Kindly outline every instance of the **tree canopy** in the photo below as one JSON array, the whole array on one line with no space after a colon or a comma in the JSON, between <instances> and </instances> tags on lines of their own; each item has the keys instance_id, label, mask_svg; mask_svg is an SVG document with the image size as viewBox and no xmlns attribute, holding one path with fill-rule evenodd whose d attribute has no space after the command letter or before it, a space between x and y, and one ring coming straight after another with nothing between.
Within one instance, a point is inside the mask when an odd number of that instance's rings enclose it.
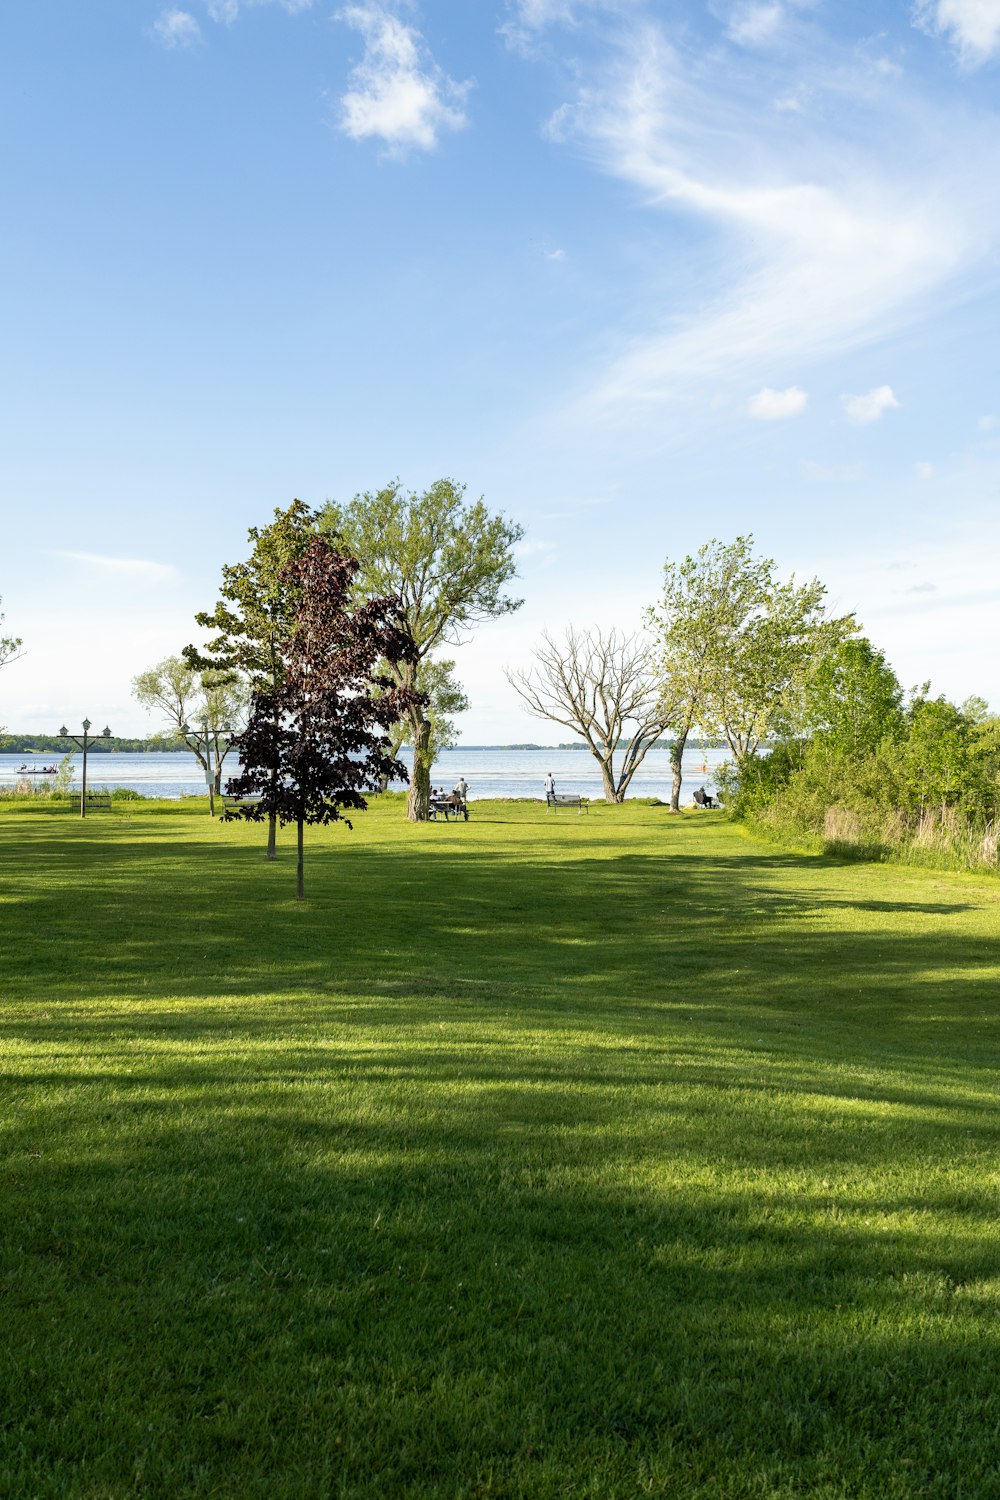
<instances>
[{"instance_id":1,"label":"tree canopy","mask_svg":"<svg viewBox=\"0 0 1000 1500\"><path fill-rule=\"evenodd\" d=\"M228 784L231 795L248 801L225 817L273 818L298 825L297 895L303 898L303 828L306 823L330 823L341 818L343 811L367 807L365 793L377 791L386 776L404 773L389 754L389 728L408 708L411 694L379 667L393 668L412 654L412 645L400 621L398 600L390 596L356 601L357 560L335 552L326 540L314 535L300 556L285 567L281 583L293 591L298 602L293 630L278 642L281 670L270 684L254 693L248 726L237 742L242 772Z\"/></svg>"},{"instance_id":2,"label":"tree canopy","mask_svg":"<svg viewBox=\"0 0 1000 1500\"><path fill-rule=\"evenodd\" d=\"M230 734L242 727L247 708L248 694L245 682L234 671L198 670L181 657L168 657L133 678L133 695L145 708L159 712L166 727L180 738L197 759L207 776L211 775L214 793L220 792L223 764L230 747Z\"/></svg>"},{"instance_id":3,"label":"tree canopy","mask_svg":"<svg viewBox=\"0 0 1000 1500\"><path fill-rule=\"evenodd\" d=\"M300 593L288 566L301 557L316 533L317 512L296 498L286 509L276 508L271 524L249 529L250 555L244 562L223 566L220 597L213 610L196 613L197 624L215 633L204 646L189 645L184 648L183 657L196 670L238 671L245 678L252 692L277 694L284 669L284 648L295 627ZM276 857L276 816L269 817L267 858Z\"/></svg>"},{"instance_id":4,"label":"tree canopy","mask_svg":"<svg viewBox=\"0 0 1000 1500\"><path fill-rule=\"evenodd\" d=\"M360 597L395 596L399 599L400 618L411 648L407 657L389 665L388 675L398 686L414 693L408 713L413 748L408 815L414 821L429 817L432 727L417 689L421 666L444 644L459 644L477 624L512 613L522 602L507 593L507 585L517 572L514 550L524 530L503 515L491 513L482 498L466 503L465 487L445 477L421 492L405 491L398 480L379 490L362 493L346 504L328 503L320 513L319 529L360 562L355 585Z\"/></svg>"}]
</instances>

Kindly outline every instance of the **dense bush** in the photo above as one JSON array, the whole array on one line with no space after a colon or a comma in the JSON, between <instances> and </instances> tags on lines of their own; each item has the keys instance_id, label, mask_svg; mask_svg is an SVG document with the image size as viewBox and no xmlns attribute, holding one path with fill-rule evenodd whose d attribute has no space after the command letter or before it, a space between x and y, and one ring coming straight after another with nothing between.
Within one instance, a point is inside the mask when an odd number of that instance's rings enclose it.
<instances>
[{"instance_id":1,"label":"dense bush","mask_svg":"<svg viewBox=\"0 0 1000 1500\"><path fill-rule=\"evenodd\" d=\"M865 640L844 644L823 666L805 696L800 734L745 762L724 787L733 816L758 824L782 838L813 837L834 853L948 864L967 868L996 867L1000 810L1000 718L991 715L982 699L971 699L959 707L922 689L914 691L907 702L883 657Z\"/></svg>"}]
</instances>

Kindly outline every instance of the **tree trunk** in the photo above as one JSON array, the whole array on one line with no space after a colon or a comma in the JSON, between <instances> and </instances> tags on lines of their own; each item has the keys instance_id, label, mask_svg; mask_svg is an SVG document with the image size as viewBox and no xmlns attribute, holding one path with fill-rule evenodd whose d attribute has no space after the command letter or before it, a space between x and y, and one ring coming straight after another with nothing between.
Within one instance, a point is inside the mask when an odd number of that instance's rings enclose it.
<instances>
[{"instance_id":1,"label":"tree trunk","mask_svg":"<svg viewBox=\"0 0 1000 1500\"><path fill-rule=\"evenodd\" d=\"M601 761L601 767L605 801L609 803L621 803L624 799L624 791L619 791L615 781L612 763Z\"/></svg>"},{"instance_id":2,"label":"tree trunk","mask_svg":"<svg viewBox=\"0 0 1000 1500\"><path fill-rule=\"evenodd\" d=\"M304 820L300 816L297 822L297 887L296 894L298 900L305 900L304 885Z\"/></svg>"},{"instance_id":3,"label":"tree trunk","mask_svg":"<svg viewBox=\"0 0 1000 1500\"><path fill-rule=\"evenodd\" d=\"M268 836L266 854L266 858L270 860L276 860L277 817L275 811L270 811L268 819ZM270 791L272 806L276 796L277 776L277 770L272 770L270 777Z\"/></svg>"},{"instance_id":4,"label":"tree trunk","mask_svg":"<svg viewBox=\"0 0 1000 1500\"><path fill-rule=\"evenodd\" d=\"M416 822L429 820L430 812L431 773L430 739L432 726L428 718L421 716L414 725L414 746L407 814L408 820Z\"/></svg>"},{"instance_id":5,"label":"tree trunk","mask_svg":"<svg viewBox=\"0 0 1000 1500\"><path fill-rule=\"evenodd\" d=\"M689 731L685 728L672 743L670 751L670 759L672 771L672 788L670 808L671 812L676 813L680 811L679 801L682 784L682 759Z\"/></svg>"}]
</instances>

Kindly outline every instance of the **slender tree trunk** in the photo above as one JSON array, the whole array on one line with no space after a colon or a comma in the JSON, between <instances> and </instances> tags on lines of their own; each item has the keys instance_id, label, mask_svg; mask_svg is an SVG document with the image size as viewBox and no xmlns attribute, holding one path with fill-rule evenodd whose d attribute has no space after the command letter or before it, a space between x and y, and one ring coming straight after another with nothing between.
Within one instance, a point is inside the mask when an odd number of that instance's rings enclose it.
<instances>
[{"instance_id":1,"label":"slender tree trunk","mask_svg":"<svg viewBox=\"0 0 1000 1500\"><path fill-rule=\"evenodd\" d=\"M296 894L298 900L305 900L304 885L304 819L300 816L297 821L297 887Z\"/></svg>"},{"instance_id":2,"label":"slender tree trunk","mask_svg":"<svg viewBox=\"0 0 1000 1500\"><path fill-rule=\"evenodd\" d=\"M277 817L275 812L271 811L268 818L268 834L266 856L267 860L276 860ZM277 768L273 768L270 774L270 796L272 808L276 799L276 790L278 778Z\"/></svg>"},{"instance_id":3,"label":"slender tree trunk","mask_svg":"<svg viewBox=\"0 0 1000 1500\"><path fill-rule=\"evenodd\" d=\"M432 726L429 720L421 715L414 726L414 746L407 814L408 820L416 822L429 820L430 812L431 770L430 739Z\"/></svg>"},{"instance_id":4,"label":"slender tree trunk","mask_svg":"<svg viewBox=\"0 0 1000 1500\"><path fill-rule=\"evenodd\" d=\"M672 772L672 788L670 808L671 812L676 813L680 811L679 801L682 784L682 760L689 731L686 727L671 744L670 757Z\"/></svg>"},{"instance_id":5,"label":"slender tree trunk","mask_svg":"<svg viewBox=\"0 0 1000 1500\"><path fill-rule=\"evenodd\" d=\"M601 760L601 767L605 801L609 803L621 803L624 798L624 791L619 791L615 780L612 761Z\"/></svg>"}]
</instances>

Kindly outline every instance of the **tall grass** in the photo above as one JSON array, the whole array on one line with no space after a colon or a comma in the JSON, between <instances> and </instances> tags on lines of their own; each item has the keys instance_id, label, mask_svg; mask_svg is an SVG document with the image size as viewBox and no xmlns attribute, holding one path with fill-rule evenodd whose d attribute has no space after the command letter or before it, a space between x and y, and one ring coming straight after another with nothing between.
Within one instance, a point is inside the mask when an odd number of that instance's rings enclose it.
<instances>
[{"instance_id":1,"label":"tall grass","mask_svg":"<svg viewBox=\"0 0 1000 1500\"><path fill-rule=\"evenodd\" d=\"M968 817L954 807L926 808L913 819L898 809L878 812L867 817L850 807L834 804L826 808L823 823L823 852L843 857L872 858L915 865L981 872L997 872L1000 830L992 820L985 822Z\"/></svg>"}]
</instances>

